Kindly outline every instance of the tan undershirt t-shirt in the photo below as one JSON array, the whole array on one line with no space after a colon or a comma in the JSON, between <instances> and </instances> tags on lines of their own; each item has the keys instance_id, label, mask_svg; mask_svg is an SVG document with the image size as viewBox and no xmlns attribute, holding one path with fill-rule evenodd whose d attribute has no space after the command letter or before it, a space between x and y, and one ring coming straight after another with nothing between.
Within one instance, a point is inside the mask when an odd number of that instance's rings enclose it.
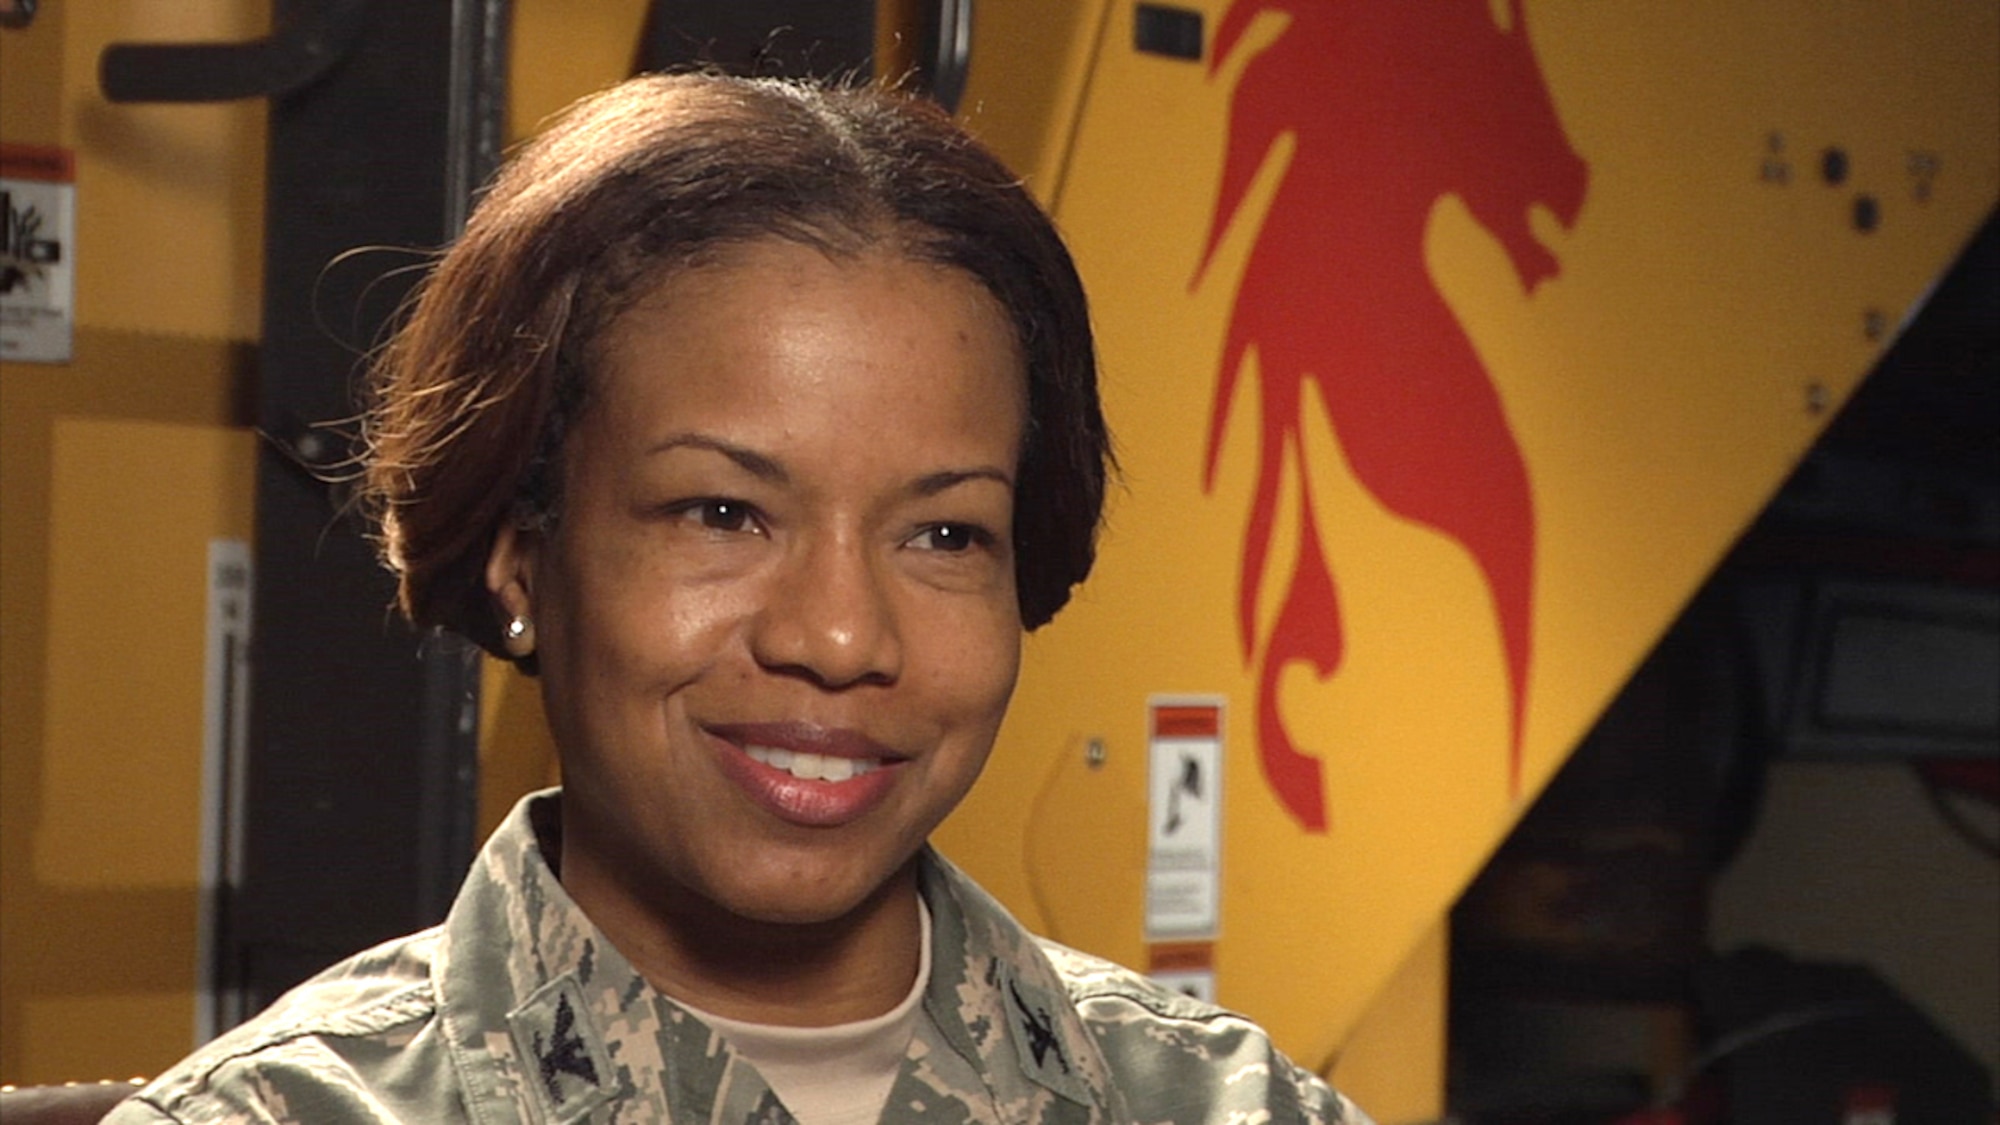
<instances>
[{"instance_id":1,"label":"tan undershirt t-shirt","mask_svg":"<svg viewBox=\"0 0 2000 1125\"><path fill-rule=\"evenodd\" d=\"M923 1011L922 1000L931 970L931 916L920 899L921 940L919 969L908 995L891 1011L866 1020L820 1028L787 1027L730 1020L681 1004L724 1037L759 1073L801 1125L871 1125L879 1119Z\"/></svg>"}]
</instances>

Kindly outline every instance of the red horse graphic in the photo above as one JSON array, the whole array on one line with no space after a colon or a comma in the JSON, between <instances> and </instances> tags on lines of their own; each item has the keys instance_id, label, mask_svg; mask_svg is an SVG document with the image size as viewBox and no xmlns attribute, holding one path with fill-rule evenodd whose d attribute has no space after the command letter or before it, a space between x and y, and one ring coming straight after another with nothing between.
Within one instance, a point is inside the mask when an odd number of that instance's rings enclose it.
<instances>
[{"instance_id":1,"label":"red horse graphic","mask_svg":"<svg viewBox=\"0 0 2000 1125\"><path fill-rule=\"evenodd\" d=\"M1525 700L1530 667L1535 515L1526 468L1492 380L1425 268L1423 239L1435 202L1454 193L1505 249L1526 291L1559 272L1559 263L1530 233L1528 210L1545 203L1568 227L1581 210L1588 170L1566 139L1534 56L1519 0L1499 14L1487 0L1238 0L1219 26L1210 73L1229 56L1256 15L1269 10L1291 17L1276 42L1249 63L1234 96L1225 167L1202 270L1276 138L1290 130L1296 150L1252 250L1229 327L1209 429L1205 485L1212 492L1221 444L1247 347L1258 347L1262 409L1257 477L1241 564L1237 620L1246 663L1259 663L1258 733L1265 778L1307 831L1324 832L1327 821L1320 762L1296 748L1277 710L1279 675L1288 663L1306 659L1323 679L1338 669L1344 647L1334 578L1321 550L1299 434L1305 382L1314 382L1358 480L1385 508L1456 540L1474 557L1494 601L1510 688L1509 793L1518 793ZM1300 461L1300 555L1260 655L1255 614L1274 530L1280 473L1287 446Z\"/></svg>"}]
</instances>

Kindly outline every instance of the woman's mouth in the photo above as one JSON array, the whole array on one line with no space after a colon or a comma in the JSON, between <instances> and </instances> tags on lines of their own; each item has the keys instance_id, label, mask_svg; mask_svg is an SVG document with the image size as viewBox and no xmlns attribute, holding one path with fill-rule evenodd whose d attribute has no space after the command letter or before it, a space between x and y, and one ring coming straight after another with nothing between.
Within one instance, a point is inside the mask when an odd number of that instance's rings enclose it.
<instances>
[{"instance_id":1,"label":"woman's mouth","mask_svg":"<svg viewBox=\"0 0 2000 1125\"><path fill-rule=\"evenodd\" d=\"M894 786L898 768L907 760L856 732L792 724L746 724L708 727L722 771L751 800L782 821L802 827L839 827L861 818L885 799Z\"/></svg>"},{"instance_id":2,"label":"woman's mouth","mask_svg":"<svg viewBox=\"0 0 2000 1125\"><path fill-rule=\"evenodd\" d=\"M744 753L756 762L787 772L798 779L834 782L843 782L874 771L882 765L879 759L859 759L824 755L804 751L750 744L743 747Z\"/></svg>"}]
</instances>

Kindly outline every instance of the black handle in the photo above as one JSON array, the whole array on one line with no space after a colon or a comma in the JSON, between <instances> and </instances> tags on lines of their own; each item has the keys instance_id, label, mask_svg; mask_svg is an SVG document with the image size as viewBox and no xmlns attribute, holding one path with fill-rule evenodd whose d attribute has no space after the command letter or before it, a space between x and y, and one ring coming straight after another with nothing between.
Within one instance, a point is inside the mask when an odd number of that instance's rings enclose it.
<instances>
[{"instance_id":1,"label":"black handle","mask_svg":"<svg viewBox=\"0 0 2000 1125\"><path fill-rule=\"evenodd\" d=\"M955 112L964 92L968 74L973 26L973 0L937 0L928 29L927 83L931 96L948 110Z\"/></svg>"},{"instance_id":2,"label":"black handle","mask_svg":"<svg viewBox=\"0 0 2000 1125\"><path fill-rule=\"evenodd\" d=\"M345 56L359 31L369 0L320 0L309 5L294 5L295 15L282 21L266 38L239 43L158 44L111 44L100 54L100 88L112 102L209 102L278 95L298 90L316 81Z\"/></svg>"}]
</instances>

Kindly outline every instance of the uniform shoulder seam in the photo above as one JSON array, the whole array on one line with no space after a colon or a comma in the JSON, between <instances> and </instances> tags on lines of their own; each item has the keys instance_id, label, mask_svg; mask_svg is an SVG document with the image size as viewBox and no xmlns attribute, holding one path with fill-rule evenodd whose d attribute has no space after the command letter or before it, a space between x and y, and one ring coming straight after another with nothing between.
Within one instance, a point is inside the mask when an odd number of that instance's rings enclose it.
<instances>
[{"instance_id":1,"label":"uniform shoulder seam","mask_svg":"<svg viewBox=\"0 0 2000 1125\"><path fill-rule=\"evenodd\" d=\"M1137 1005L1156 1017L1202 1023L1223 1019L1244 1020L1240 1014L1174 991L1124 966L1038 936L1036 941L1062 978L1072 1003L1079 1005L1095 1000L1121 1000Z\"/></svg>"},{"instance_id":2,"label":"uniform shoulder seam","mask_svg":"<svg viewBox=\"0 0 2000 1125\"><path fill-rule=\"evenodd\" d=\"M287 1015L282 1012L266 1026L257 1027L235 1041L227 1035L191 1057L177 1076L169 1072L166 1084L134 1096L173 1121L185 1120L174 1110L212 1093L218 1072L233 1063L254 1061L257 1056L308 1038L347 1039L380 1034L407 1024L435 1018L438 1011L431 982L426 976L355 1007Z\"/></svg>"}]
</instances>

